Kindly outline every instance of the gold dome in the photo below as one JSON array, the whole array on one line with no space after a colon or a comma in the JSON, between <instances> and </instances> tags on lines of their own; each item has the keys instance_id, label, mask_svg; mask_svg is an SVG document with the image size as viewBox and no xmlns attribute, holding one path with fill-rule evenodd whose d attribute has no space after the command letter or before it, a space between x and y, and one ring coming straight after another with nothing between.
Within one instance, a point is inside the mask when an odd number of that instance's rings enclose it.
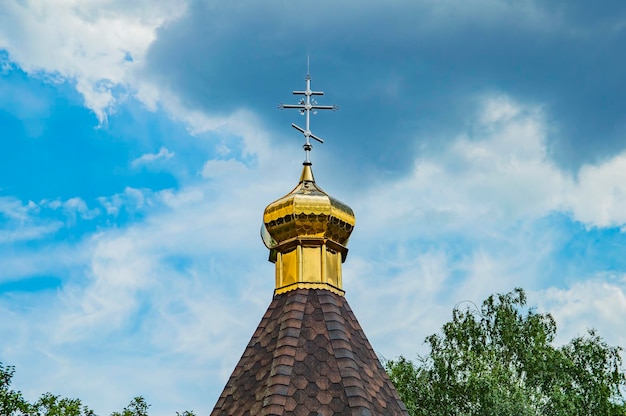
<instances>
[{"instance_id":1,"label":"gold dome","mask_svg":"<svg viewBox=\"0 0 626 416\"><path fill-rule=\"evenodd\" d=\"M330 240L343 246L347 244L355 223L355 217L351 208L325 193L315 182L310 165L305 165L298 185L288 194L268 205L264 212L264 224L267 231L277 246L294 238L321 238Z\"/></svg>"},{"instance_id":2,"label":"gold dome","mask_svg":"<svg viewBox=\"0 0 626 416\"><path fill-rule=\"evenodd\" d=\"M264 242L270 250L270 261L276 263L276 294L301 287L323 287L343 294L341 279L341 264L345 260L348 250L346 246L355 224L355 217L351 208L332 197L316 185L309 162L305 164L298 184L291 192L268 205L264 212L262 234Z\"/></svg>"}]
</instances>

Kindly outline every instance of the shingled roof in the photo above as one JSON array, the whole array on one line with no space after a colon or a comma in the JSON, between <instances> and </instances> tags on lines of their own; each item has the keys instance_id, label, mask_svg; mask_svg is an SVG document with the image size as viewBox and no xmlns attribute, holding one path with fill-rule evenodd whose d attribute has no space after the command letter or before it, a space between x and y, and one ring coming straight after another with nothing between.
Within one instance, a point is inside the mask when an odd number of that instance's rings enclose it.
<instances>
[{"instance_id":1,"label":"shingled roof","mask_svg":"<svg viewBox=\"0 0 626 416\"><path fill-rule=\"evenodd\" d=\"M296 289L274 297L230 378L211 415L216 416L338 416L408 415L406 409L373 350L356 318L344 297L324 289Z\"/></svg>"}]
</instances>

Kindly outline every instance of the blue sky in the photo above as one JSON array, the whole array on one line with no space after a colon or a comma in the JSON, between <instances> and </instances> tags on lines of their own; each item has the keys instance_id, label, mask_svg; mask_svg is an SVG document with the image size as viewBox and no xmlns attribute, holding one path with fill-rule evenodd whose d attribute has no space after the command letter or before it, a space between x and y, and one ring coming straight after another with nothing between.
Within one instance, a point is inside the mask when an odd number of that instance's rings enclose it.
<instances>
[{"instance_id":1,"label":"blue sky","mask_svg":"<svg viewBox=\"0 0 626 416\"><path fill-rule=\"evenodd\" d=\"M626 236L626 52L626 5L621 1L585 1L401 0L388 4L372 2L223 2L187 0L127 1L8 0L0 5L0 340L0 362L17 366L15 386L32 400L47 391L79 398L103 416L124 407L134 395L144 395L157 416L187 409L208 415L272 296L273 268L258 234L264 206L294 188L303 161L302 138L289 124L303 122L296 112L277 110L278 102L296 102L290 91L303 88L308 54L314 89L326 91L319 103L340 105L340 112L321 112L313 118L313 132L327 140L311 152L318 185L353 208L358 219L343 272L346 296L377 352L387 358L424 352L423 340L450 318L452 307L465 300L479 302L491 293L524 287L532 305L555 316L562 343L594 326L609 343L626 346Z\"/></svg>"}]
</instances>

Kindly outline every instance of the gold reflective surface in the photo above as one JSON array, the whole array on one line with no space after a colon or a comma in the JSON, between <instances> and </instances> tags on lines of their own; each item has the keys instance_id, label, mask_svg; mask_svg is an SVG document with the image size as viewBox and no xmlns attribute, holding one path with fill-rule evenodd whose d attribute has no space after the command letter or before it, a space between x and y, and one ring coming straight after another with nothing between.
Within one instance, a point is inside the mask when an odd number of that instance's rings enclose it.
<instances>
[{"instance_id":1,"label":"gold reflective surface","mask_svg":"<svg viewBox=\"0 0 626 416\"><path fill-rule=\"evenodd\" d=\"M304 283L297 283L292 285L280 288L277 288L274 292L275 295L281 294L292 290L301 289L323 289L328 290L334 293L340 295L344 297L345 291L329 285L328 284Z\"/></svg>"},{"instance_id":2,"label":"gold reflective surface","mask_svg":"<svg viewBox=\"0 0 626 416\"><path fill-rule=\"evenodd\" d=\"M301 177L300 183L288 194L267 206L264 213L264 222L265 228L274 241L279 245L283 242L295 237L321 237L329 239L345 246L347 242L355 224L355 217L351 208L339 201L331 197L318 187L314 181L310 166L305 164Z\"/></svg>"},{"instance_id":3,"label":"gold reflective surface","mask_svg":"<svg viewBox=\"0 0 626 416\"><path fill-rule=\"evenodd\" d=\"M276 294L299 288L325 288L343 296L341 266L348 252L346 245L355 224L355 217L351 208L325 193L315 182L310 165L305 164L298 185L288 194L268 205L264 212L262 232L263 240L270 250L270 261L276 264Z\"/></svg>"}]
</instances>

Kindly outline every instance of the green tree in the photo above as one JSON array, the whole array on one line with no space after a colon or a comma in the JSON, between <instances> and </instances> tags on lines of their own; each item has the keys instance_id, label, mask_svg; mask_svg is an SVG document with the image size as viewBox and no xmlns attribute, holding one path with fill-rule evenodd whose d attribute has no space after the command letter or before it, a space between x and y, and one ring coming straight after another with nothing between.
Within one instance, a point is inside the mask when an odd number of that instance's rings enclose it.
<instances>
[{"instance_id":1,"label":"green tree","mask_svg":"<svg viewBox=\"0 0 626 416\"><path fill-rule=\"evenodd\" d=\"M29 405L22 395L20 391L15 391L10 388L12 378L15 372L15 368L12 366L4 366L0 361L0 415L5 416L22 415L29 411Z\"/></svg>"},{"instance_id":2,"label":"green tree","mask_svg":"<svg viewBox=\"0 0 626 416\"><path fill-rule=\"evenodd\" d=\"M148 416L148 409L150 406L143 397L139 396L134 398L128 406L124 408L122 412L113 412L110 416Z\"/></svg>"},{"instance_id":3,"label":"green tree","mask_svg":"<svg viewBox=\"0 0 626 416\"><path fill-rule=\"evenodd\" d=\"M10 388L11 382L16 369L12 366L4 366L0 362L0 416L95 416L92 410L82 404L79 399L74 399L62 398L49 393L43 394L36 402L32 404L25 400L21 393Z\"/></svg>"},{"instance_id":4,"label":"green tree","mask_svg":"<svg viewBox=\"0 0 626 416\"><path fill-rule=\"evenodd\" d=\"M37 401L32 404L25 400L21 393L10 388L15 369L13 366L4 366L0 361L0 416L96 416L94 412L86 406L78 399L63 398L59 396L48 393L43 394ZM133 399L128 406L123 409L122 412L113 412L110 416L148 416L148 409L150 406L143 397L139 396ZM176 412L176 416L196 416L192 411L185 411L181 413Z\"/></svg>"},{"instance_id":5,"label":"green tree","mask_svg":"<svg viewBox=\"0 0 626 416\"><path fill-rule=\"evenodd\" d=\"M570 415L626 415L625 399L626 379L621 367L620 348L607 345L593 329L585 336L575 338L562 347L552 346L556 333L556 323L550 314L540 314L526 307L526 294L521 288L508 293L489 296L480 307L454 307L452 321L443 325L442 332L425 338L431 352L414 363L403 357L386 362L387 371L411 415L496 415L501 416Z\"/></svg>"},{"instance_id":6,"label":"green tree","mask_svg":"<svg viewBox=\"0 0 626 416\"><path fill-rule=\"evenodd\" d=\"M86 406L83 405L79 399L62 398L50 393L45 393L33 404L30 407L28 414L30 416L95 416L94 412Z\"/></svg>"}]
</instances>

